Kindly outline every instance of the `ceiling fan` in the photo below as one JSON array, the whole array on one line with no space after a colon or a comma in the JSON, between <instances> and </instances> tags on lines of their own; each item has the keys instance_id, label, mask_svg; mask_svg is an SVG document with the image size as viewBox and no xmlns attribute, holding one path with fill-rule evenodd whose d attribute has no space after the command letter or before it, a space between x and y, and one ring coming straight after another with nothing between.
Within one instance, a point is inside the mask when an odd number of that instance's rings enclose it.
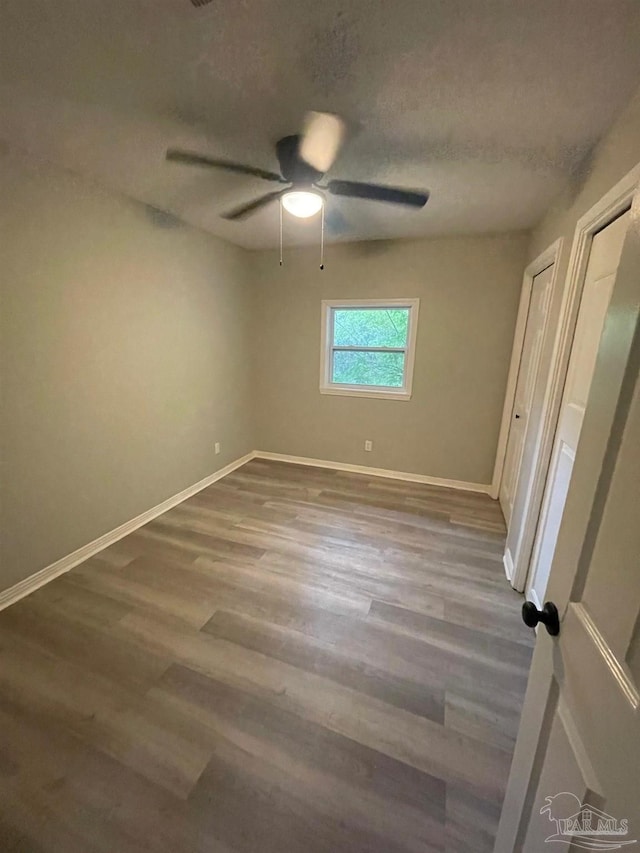
<instances>
[{"instance_id":1,"label":"ceiling fan","mask_svg":"<svg viewBox=\"0 0 640 853\"><path fill-rule=\"evenodd\" d=\"M273 201L280 200L284 209L296 217L307 218L317 213L323 208L325 194L404 205L418 209L426 204L430 194L425 190L411 190L377 184L338 180L330 180L324 185L320 183L333 164L345 137L345 124L338 116L328 113L311 112L307 114L303 134L283 137L276 144L276 153L280 167L280 174L258 168L177 149L166 150L167 161L189 165L218 168L231 172L249 175L287 186L282 189L272 191L252 201L239 206L221 215L228 220L241 220L255 213Z\"/></svg>"}]
</instances>

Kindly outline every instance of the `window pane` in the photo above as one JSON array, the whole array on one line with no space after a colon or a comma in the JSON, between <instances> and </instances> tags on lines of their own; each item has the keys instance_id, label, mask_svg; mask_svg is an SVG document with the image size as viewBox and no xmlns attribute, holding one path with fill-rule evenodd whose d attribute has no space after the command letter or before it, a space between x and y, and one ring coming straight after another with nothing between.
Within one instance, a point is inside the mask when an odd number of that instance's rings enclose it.
<instances>
[{"instance_id":1,"label":"window pane","mask_svg":"<svg viewBox=\"0 0 640 853\"><path fill-rule=\"evenodd\" d=\"M334 309L333 313L334 321L334 338L333 342L335 346L392 347L405 347L407 343L409 312L409 308L382 308L350 309Z\"/></svg>"},{"instance_id":2,"label":"window pane","mask_svg":"<svg viewBox=\"0 0 640 853\"><path fill-rule=\"evenodd\" d=\"M335 351L333 355L333 367L332 382L341 384L398 387L403 387L405 357L404 353L342 351Z\"/></svg>"}]
</instances>

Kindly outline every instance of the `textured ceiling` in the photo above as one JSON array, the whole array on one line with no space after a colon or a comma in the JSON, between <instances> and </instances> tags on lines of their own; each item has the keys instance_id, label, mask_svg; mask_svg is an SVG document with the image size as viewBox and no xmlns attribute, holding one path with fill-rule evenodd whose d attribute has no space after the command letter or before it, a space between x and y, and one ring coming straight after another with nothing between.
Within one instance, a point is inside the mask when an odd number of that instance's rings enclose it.
<instances>
[{"instance_id":1,"label":"textured ceiling","mask_svg":"<svg viewBox=\"0 0 640 853\"><path fill-rule=\"evenodd\" d=\"M348 223L340 239L386 238L435 234L478 233L527 228L535 224L561 186L572 179L592 147L640 83L640 2L636 0L285 0L215 0L200 9L183 0L2 0L0 15L0 145L55 163L252 249L277 244L277 205L240 224L220 220L219 212L272 188L259 180L164 163L167 146L180 146L269 168L277 167L272 146L279 137L298 130L306 109L337 111L348 123L351 135L330 176L430 188L431 202L419 213L368 202L334 201ZM318 239L319 219L308 221L285 219L286 243L308 243Z\"/></svg>"}]
</instances>

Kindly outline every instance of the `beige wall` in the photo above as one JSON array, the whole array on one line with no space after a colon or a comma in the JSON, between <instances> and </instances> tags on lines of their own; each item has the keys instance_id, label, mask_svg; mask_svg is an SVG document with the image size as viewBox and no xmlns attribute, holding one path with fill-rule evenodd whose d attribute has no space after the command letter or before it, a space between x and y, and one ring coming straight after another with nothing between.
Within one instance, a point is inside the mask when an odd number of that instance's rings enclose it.
<instances>
[{"instance_id":1,"label":"beige wall","mask_svg":"<svg viewBox=\"0 0 640 853\"><path fill-rule=\"evenodd\" d=\"M576 221L588 210L618 181L640 161L640 87L635 95L593 152L571 189L561 195L532 234L529 250L529 259L532 260L561 235L565 238L564 250L561 257L562 271L566 271Z\"/></svg>"},{"instance_id":2,"label":"beige wall","mask_svg":"<svg viewBox=\"0 0 640 853\"><path fill-rule=\"evenodd\" d=\"M250 399L247 324L249 310L245 252L187 227L167 228L153 222L146 208L89 186L69 176L4 158L0 162L0 221L3 297L1 326L2 406L2 538L0 589L5 588L153 506L254 448ZM222 454L214 456L215 440L222 442Z\"/></svg>"},{"instance_id":3,"label":"beige wall","mask_svg":"<svg viewBox=\"0 0 640 853\"><path fill-rule=\"evenodd\" d=\"M325 270L320 272L317 249L285 250L285 265L280 269L276 251L253 252L252 261L255 297L254 330L259 449L486 484L491 482L516 315L528 240L523 234L505 236L346 244L328 248ZM320 305L322 298L388 298L421 297L413 397L407 402L321 395L319 391ZM374 440L374 452L364 452L364 439Z\"/></svg>"},{"instance_id":4,"label":"beige wall","mask_svg":"<svg viewBox=\"0 0 640 853\"><path fill-rule=\"evenodd\" d=\"M541 375L548 376L560 311L560 305L566 280L569 260L577 221L640 161L640 87L634 97L593 152L582 173L571 191L565 192L559 197L532 234L528 250L528 260L532 261L558 238L564 238L559 261L559 287L550 309L552 318L541 361ZM536 436L529 436L525 448L525 461L535 450Z\"/></svg>"},{"instance_id":5,"label":"beige wall","mask_svg":"<svg viewBox=\"0 0 640 853\"><path fill-rule=\"evenodd\" d=\"M142 206L87 185L69 175L4 157L0 161L0 227L3 300L0 313L1 431L2 443L0 589L8 587L257 447L264 450L343 461L481 483L490 483L523 267L559 236L565 236L559 274L564 278L576 220L640 159L640 90L595 152L582 178L556 202L529 240L521 235L330 246L325 271L320 273L316 249L288 250L281 270L274 251L249 254L188 227L165 227ZM421 308L413 400L405 402L321 396L319 390L320 299L420 296ZM374 440L373 453L363 451L365 437ZM212 453L215 440L222 442L222 455ZM247 353L254 353L253 377Z\"/></svg>"},{"instance_id":6,"label":"beige wall","mask_svg":"<svg viewBox=\"0 0 640 853\"><path fill-rule=\"evenodd\" d=\"M540 361L540 381L536 387L534 407L542 405L550 372L569 260L577 221L640 161L640 89L593 152L572 189L561 195L532 234L528 252L528 261L532 261L559 238L563 239L559 260L558 285L551 308L551 318ZM511 526L506 545L512 553L516 552L521 531L519 521L528 503L527 483L522 481L514 499ZM524 470L531 469L539 452L541 434L539 428L527 432L523 449L522 464Z\"/></svg>"}]
</instances>

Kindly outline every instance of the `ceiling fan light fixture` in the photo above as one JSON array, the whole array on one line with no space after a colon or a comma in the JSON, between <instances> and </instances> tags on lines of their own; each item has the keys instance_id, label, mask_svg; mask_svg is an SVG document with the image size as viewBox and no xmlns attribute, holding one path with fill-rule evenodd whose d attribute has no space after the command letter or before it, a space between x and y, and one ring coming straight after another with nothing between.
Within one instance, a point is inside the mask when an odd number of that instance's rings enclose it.
<instances>
[{"instance_id":1,"label":"ceiling fan light fixture","mask_svg":"<svg viewBox=\"0 0 640 853\"><path fill-rule=\"evenodd\" d=\"M285 193L282 197L282 206L291 214L299 218L308 218L319 212L323 206L324 200L320 193L310 190L293 190Z\"/></svg>"}]
</instances>

